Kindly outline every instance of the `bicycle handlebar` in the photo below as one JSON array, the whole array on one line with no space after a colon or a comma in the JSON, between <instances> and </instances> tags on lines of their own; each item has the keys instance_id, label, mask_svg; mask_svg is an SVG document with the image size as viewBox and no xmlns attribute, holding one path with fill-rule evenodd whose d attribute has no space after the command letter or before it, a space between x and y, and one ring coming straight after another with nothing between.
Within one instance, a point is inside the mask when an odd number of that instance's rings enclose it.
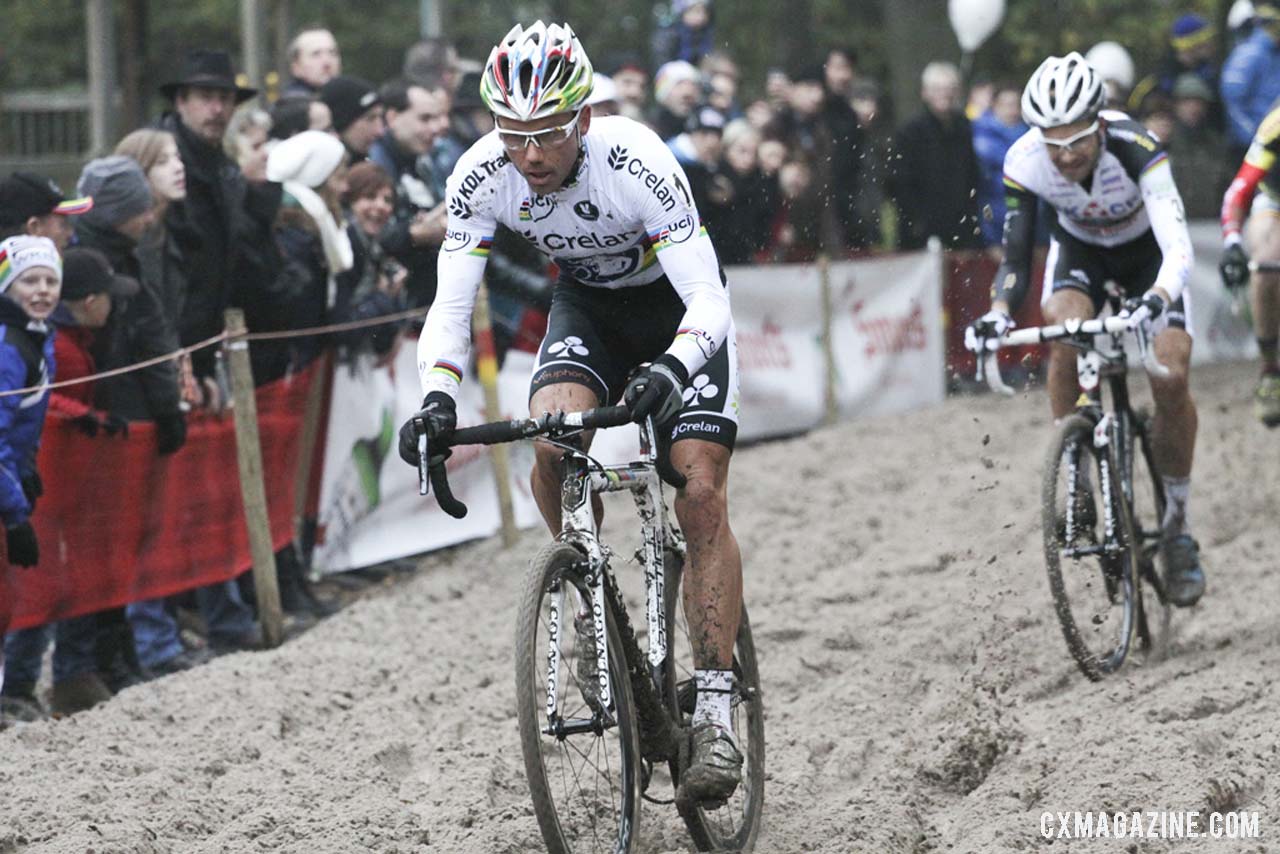
<instances>
[{"instance_id":1,"label":"bicycle handlebar","mask_svg":"<svg viewBox=\"0 0 1280 854\"><path fill-rule=\"evenodd\" d=\"M1250 260L1248 263L1249 272L1275 273L1280 271L1280 261L1266 261Z\"/></svg>"},{"instance_id":2,"label":"bicycle handlebar","mask_svg":"<svg viewBox=\"0 0 1280 854\"><path fill-rule=\"evenodd\" d=\"M483 424L455 430L445 442L436 444L435 450L451 448L462 445L487 445L500 444L543 435L551 436L572 433L579 430L604 428L622 425L633 421L627 406L619 405L571 413L547 413L540 417ZM424 427L419 436L418 446L419 462L419 493L424 496L434 489L439 507L452 517L461 518L467 514L467 507L452 494L443 457L434 464L430 464L431 453Z\"/></svg>"},{"instance_id":3,"label":"bicycle handlebar","mask_svg":"<svg viewBox=\"0 0 1280 854\"><path fill-rule=\"evenodd\" d=\"M503 422L494 422L455 430L446 443L449 447L478 444L486 445L499 444L544 435L551 435L583 429L597 429L623 425L632 421L630 413L625 404L571 413L549 413L537 418L519 419Z\"/></svg>"},{"instance_id":4,"label":"bicycle handlebar","mask_svg":"<svg viewBox=\"0 0 1280 854\"><path fill-rule=\"evenodd\" d=\"M999 339L987 339L983 342L984 356L977 360L977 378L980 382L984 377L992 390L1005 395L1014 395L1014 389L1004 383L1000 375L997 351L1004 347L1046 343L1059 340L1086 338L1100 334L1119 335L1130 331L1134 334L1143 365L1150 375L1163 378L1169 375L1169 369L1159 362L1149 341L1145 323L1151 312L1143 305L1133 313L1086 320L1073 320L1055 325L1012 330Z\"/></svg>"}]
</instances>

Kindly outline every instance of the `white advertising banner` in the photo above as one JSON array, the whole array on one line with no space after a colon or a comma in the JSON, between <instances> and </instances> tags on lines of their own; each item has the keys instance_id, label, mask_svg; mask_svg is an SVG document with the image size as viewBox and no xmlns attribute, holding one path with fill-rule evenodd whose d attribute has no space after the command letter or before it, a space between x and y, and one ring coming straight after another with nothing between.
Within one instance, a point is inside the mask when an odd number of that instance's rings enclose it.
<instances>
[{"instance_id":1,"label":"white advertising banner","mask_svg":"<svg viewBox=\"0 0 1280 854\"><path fill-rule=\"evenodd\" d=\"M805 432L821 423L825 413L825 365L822 348L823 314L820 278L816 265L771 265L750 267L735 267L726 269L737 336L741 400L739 438L746 441Z\"/></svg>"},{"instance_id":2,"label":"white advertising banner","mask_svg":"<svg viewBox=\"0 0 1280 854\"><path fill-rule=\"evenodd\" d=\"M402 462L397 452L399 428L421 405L414 339L404 338L392 360L380 365L364 356L355 365L335 367L319 509L320 538L312 560L320 573L335 573L422 553L498 532L501 520L495 478L488 447L458 447L447 463L451 490L470 510L464 519L455 519L442 512L433 497L419 496L417 469ZM528 416L527 397L534 356L525 352L510 351L498 376L502 419ZM511 485L517 524L523 528L542 524L528 484L535 450L530 442L509 443ZM635 428L620 427L598 432L592 455L606 463L627 462L638 455L638 438ZM459 425L466 426L483 423L483 391L473 376L463 383L458 401Z\"/></svg>"},{"instance_id":3,"label":"white advertising banner","mask_svg":"<svg viewBox=\"0 0 1280 854\"><path fill-rule=\"evenodd\" d=\"M397 451L399 427L419 408L421 401L414 339L403 338L393 359L382 365L365 356L352 365L335 367L319 509L320 534L313 563L323 573L339 572L412 555L495 533L501 524L497 492L488 448L474 446L457 448L447 464L452 492L470 508L467 516L457 521L441 511L433 498L418 495L417 469L402 462ZM532 446L526 442L511 445L513 492L517 521L523 528L540 520L529 489L528 474L532 465ZM510 360L498 379L504 418L527 415L526 398L531 357ZM458 403L460 425L482 423L482 389L477 381L464 382Z\"/></svg>"},{"instance_id":4,"label":"white advertising banner","mask_svg":"<svg viewBox=\"0 0 1280 854\"><path fill-rule=\"evenodd\" d=\"M418 495L417 469L402 462L397 453L399 427L421 406L414 340L405 337L394 356L381 364L369 357L335 368L319 508L319 537L313 563L321 573L333 573L413 555L495 533L501 522L489 448L459 447L447 463L453 493L470 508L467 517L457 521L442 512L433 498ZM837 403L841 417L897 412L941 401L944 392L940 265L937 255L918 253L890 258L833 264L831 270ZM819 425L824 417L827 368L823 352L823 304L819 268L810 264L727 269L737 332L741 393L741 441L801 433ZM502 418L525 417L533 355L510 351L498 376ZM522 528L541 523L528 486L534 446L525 442L508 445L517 522ZM637 431L630 425L599 432L591 453L603 463L624 463L638 454ZM462 384L458 405L460 427L484 422L481 386L473 377Z\"/></svg>"},{"instance_id":5,"label":"white advertising banner","mask_svg":"<svg viewBox=\"0 0 1280 854\"><path fill-rule=\"evenodd\" d=\"M830 274L832 294L832 334L836 373L836 399L840 418L898 413L942 402L945 396L945 350L942 314L942 270L940 253L924 252L832 264Z\"/></svg>"}]
</instances>

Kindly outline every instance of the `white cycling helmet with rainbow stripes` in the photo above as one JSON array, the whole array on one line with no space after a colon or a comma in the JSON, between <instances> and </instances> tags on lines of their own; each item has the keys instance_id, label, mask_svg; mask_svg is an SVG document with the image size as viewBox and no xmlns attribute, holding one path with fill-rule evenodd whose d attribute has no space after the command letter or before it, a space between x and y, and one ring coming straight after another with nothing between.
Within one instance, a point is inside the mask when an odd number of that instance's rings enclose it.
<instances>
[{"instance_id":1,"label":"white cycling helmet with rainbow stripes","mask_svg":"<svg viewBox=\"0 0 1280 854\"><path fill-rule=\"evenodd\" d=\"M482 76L480 94L487 107L497 116L520 121L529 121L576 110L585 104L592 91L593 72L590 60L569 25L546 25L540 20L526 29L517 24L491 52Z\"/></svg>"}]
</instances>

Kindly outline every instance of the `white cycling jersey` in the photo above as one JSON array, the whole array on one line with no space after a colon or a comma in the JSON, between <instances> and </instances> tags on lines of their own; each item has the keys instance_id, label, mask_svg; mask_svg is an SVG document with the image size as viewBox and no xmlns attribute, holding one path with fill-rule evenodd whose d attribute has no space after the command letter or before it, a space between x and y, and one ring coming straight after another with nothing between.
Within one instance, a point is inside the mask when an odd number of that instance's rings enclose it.
<instances>
[{"instance_id":1,"label":"white cycling jersey","mask_svg":"<svg viewBox=\"0 0 1280 854\"><path fill-rule=\"evenodd\" d=\"M423 394L438 390L454 396L469 356L471 313L497 223L522 234L560 268L562 280L581 286L612 289L651 284L665 275L687 308L668 352L680 361L692 377L723 344L731 324L729 300L714 249L696 210L686 176L671 151L652 130L623 116L592 119L578 169L563 188L546 196L535 195L507 155L495 130L476 142L459 161L447 183L448 230L439 255L437 293L418 342L418 362Z\"/></svg>"},{"instance_id":2,"label":"white cycling jersey","mask_svg":"<svg viewBox=\"0 0 1280 854\"><path fill-rule=\"evenodd\" d=\"M1184 210L1166 155L1158 139L1122 112L1104 111L1100 114L1107 122L1104 147L1098 163L1087 185L1066 180L1053 164L1038 131L1034 129L1021 136L1007 152L1004 165L1004 184L1010 197L1025 193L1042 199L1055 209L1060 228L1085 243L1110 248L1134 241L1151 229L1163 254L1163 263L1154 286L1162 287L1174 301L1180 295L1191 270L1193 255ZM1022 213L1011 210L1016 219Z\"/></svg>"}]
</instances>

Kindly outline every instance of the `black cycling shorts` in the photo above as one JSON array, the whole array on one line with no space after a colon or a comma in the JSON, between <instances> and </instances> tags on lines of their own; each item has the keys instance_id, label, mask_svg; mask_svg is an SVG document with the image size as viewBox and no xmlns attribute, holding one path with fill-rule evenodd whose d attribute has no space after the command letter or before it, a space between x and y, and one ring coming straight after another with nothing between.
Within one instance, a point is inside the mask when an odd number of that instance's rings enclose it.
<instances>
[{"instance_id":1,"label":"black cycling shorts","mask_svg":"<svg viewBox=\"0 0 1280 854\"><path fill-rule=\"evenodd\" d=\"M554 286L547 332L540 347L531 382L530 397L541 388L561 383L573 383L589 387L603 406L620 401L628 379L637 367L658 357L672 344L686 308L665 276L652 284L612 289L593 287L562 281ZM671 440L694 438L711 441L732 449L736 440L739 398L735 335L732 325L725 343L702 368L691 377L684 393L685 405L671 425Z\"/></svg>"},{"instance_id":2,"label":"black cycling shorts","mask_svg":"<svg viewBox=\"0 0 1280 854\"><path fill-rule=\"evenodd\" d=\"M1085 243L1055 224L1051 235L1041 305L1045 305L1052 293L1066 289L1080 290L1091 298L1097 315L1111 299L1120 300L1144 295L1155 282L1164 257L1152 231L1132 241L1111 248ZM1153 325L1157 332L1168 326L1191 332L1190 311L1190 291L1188 286L1182 294Z\"/></svg>"}]
</instances>

